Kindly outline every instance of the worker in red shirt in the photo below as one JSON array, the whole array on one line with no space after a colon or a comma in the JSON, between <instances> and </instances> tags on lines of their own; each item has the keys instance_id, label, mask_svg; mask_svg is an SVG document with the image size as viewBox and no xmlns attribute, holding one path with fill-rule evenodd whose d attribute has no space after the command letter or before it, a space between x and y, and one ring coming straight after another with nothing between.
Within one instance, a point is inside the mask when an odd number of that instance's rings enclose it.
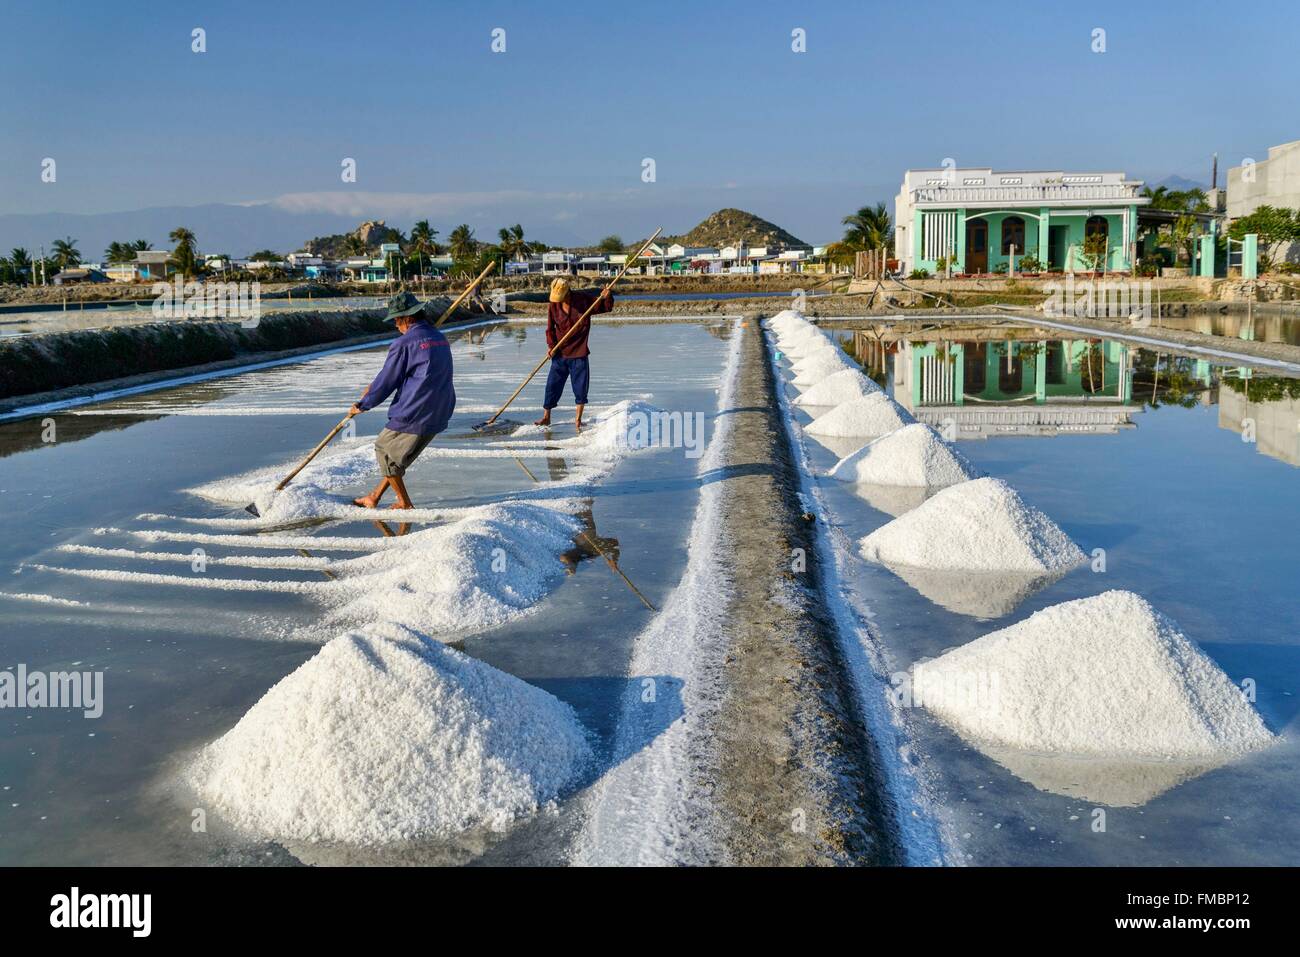
<instances>
[{"instance_id":1,"label":"worker in red shirt","mask_svg":"<svg viewBox=\"0 0 1300 957\"><path fill-rule=\"evenodd\" d=\"M566 382L571 379L576 411L575 425L580 431L589 388L588 338L590 330L590 319L584 320L581 327L566 339L557 353L554 348L590 307L592 314L608 312L613 308L612 294L607 290L598 298L588 293L572 290L569 279L559 276L550 286L546 339L551 358L551 364L545 388L544 415L533 424L544 426L551 425L551 411L559 402Z\"/></svg>"}]
</instances>

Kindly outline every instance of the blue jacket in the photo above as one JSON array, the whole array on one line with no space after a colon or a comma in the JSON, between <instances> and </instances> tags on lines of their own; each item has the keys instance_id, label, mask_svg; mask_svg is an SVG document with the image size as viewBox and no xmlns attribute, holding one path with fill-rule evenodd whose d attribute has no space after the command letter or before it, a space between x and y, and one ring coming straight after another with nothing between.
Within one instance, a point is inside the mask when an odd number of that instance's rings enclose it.
<instances>
[{"instance_id":1,"label":"blue jacket","mask_svg":"<svg viewBox=\"0 0 1300 957\"><path fill-rule=\"evenodd\" d=\"M453 384L453 365L450 347L446 337L426 321L419 321L390 345L384 365L370 386L366 396L356 404L363 411L369 411L392 395L387 427L394 431L424 435L443 432L454 410L456 399Z\"/></svg>"}]
</instances>

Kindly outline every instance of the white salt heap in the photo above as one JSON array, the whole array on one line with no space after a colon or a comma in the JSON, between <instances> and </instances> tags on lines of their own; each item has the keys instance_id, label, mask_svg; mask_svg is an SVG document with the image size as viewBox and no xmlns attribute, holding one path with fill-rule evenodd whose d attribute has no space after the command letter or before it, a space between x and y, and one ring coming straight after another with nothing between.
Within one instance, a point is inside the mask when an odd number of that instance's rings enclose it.
<instances>
[{"instance_id":1,"label":"white salt heap","mask_svg":"<svg viewBox=\"0 0 1300 957\"><path fill-rule=\"evenodd\" d=\"M934 429L925 424L915 423L886 434L839 461L829 472L830 477L846 482L888 485L937 487L953 485L977 477L979 471L952 445L944 441Z\"/></svg>"},{"instance_id":2,"label":"white salt heap","mask_svg":"<svg viewBox=\"0 0 1300 957\"><path fill-rule=\"evenodd\" d=\"M810 387L794 400L796 406L833 406L881 391L878 385L855 368L847 368L839 372L832 373Z\"/></svg>"},{"instance_id":3,"label":"white salt heap","mask_svg":"<svg viewBox=\"0 0 1300 957\"><path fill-rule=\"evenodd\" d=\"M1024 502L1010 485L1000 479L983 478L959 483L940 492L919 506L860 540L860 553L868 560L886 564L932 569L991 571L1055 572L1075 567L1087 560L1083 552L1048 516Z\"/></svg>"},{"instance_id":4,"label":"white salt heap","mask_svg":"<svg viewBox=\"0 0 1300 957\"><path fill-rule=\"evenodd\" d=\"M1237 685L1169 620L1136 594L1112 590L1098 596L1061 603L915 667L912 688L914 698L960 732L979 742L1043 753L1156 760L1224 758L1267 747L1274 739Z\"/></svg>"},{"instance_id":5,"label":"white salt heap","mask_svg":"<svg viewBox=\"0 0 1300 957\"><path fill-rule=\"evenodd\" d=\"M806 327L778 337L778 343L783 350L792 356L799 357L824 346L829 343L829 338L815 326L810 325Z\"/></svg>"},{"instance_id":6,"label":"white salt heap","mask_svg":"<svg viewBox=\"0 0 1300 957\"><path fill-rule=\"evenodd\" d=\"M769 327L778 334L782 334L811 325L800 313L794 310L783 310L767 320Z\"/></svg>"},{"instance_id":7,"label":"white salt heap","mask_svg":"<svg viewBox=\"0 0 1300 957\"><path fill-rule=\"evenodd\" d=\"M886 434L915 421L908 412L882 392L876 392L841 404L823 414L805 428L811 435L843 438L854 437L874 437Z\"/></svg>"},{"instance_id":8,"label":"white salt heap","mask_svg":"<svg viewBox=\"0 0 1300 957\"><path fill-rule=\"evenodd\" d=\"M186 774L190 784L226 818L244 831L270 839L376 844L447 835L481 824L498 824L532 813L576 781L592 757L589 741L571 708L546 692L472 658L394 626L373 626L337 637L269 690L228 734L204 748Z\"/></svg>"},{"instance_id":9,"label":"white salt heap","mask_svg":"<svg viewBox=\"0 0 1300 957\"><path fill-rule=\"evenodd\" d=\"M857 365L841 349L828 347L812 354L797 364L793 384L800 387L807 387L817 384L831 375L847 370L857 370Z\"/></svg>"}]
</instances>

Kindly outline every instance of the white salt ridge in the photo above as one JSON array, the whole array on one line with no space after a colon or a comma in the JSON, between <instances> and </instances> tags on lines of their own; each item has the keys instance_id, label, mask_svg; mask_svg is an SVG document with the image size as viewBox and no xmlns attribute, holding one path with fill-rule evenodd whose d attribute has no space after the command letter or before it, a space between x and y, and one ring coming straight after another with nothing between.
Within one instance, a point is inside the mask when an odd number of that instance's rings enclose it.
<instances>
[{"instance_id":1,"label":"white salt ridge","mask_svg":"<svg viewBox=\"0 0 1300 957\"><path fill-rule=\"evenodd\" d=\"M559 556L570 548L582 522L562 509L572 504L564 500L557 509L526 502L506 502L462 510L460 519L391 538L356 539L282 535L255 536L145 531L132 533L141 538L254 548L366 552L359 556L308 567L302 556L260 559L256 556L233 556L224 565L309 570L328 569L334 577L328 580L297 581L224 578L213 575L176 575L112 569L89 569L33 565L29 567L76 577L212 590L299 593L331 607L323 622L293 635L302 640L328 640L343 628L382 620L451 641L529 615L567 571Z\"/></svg>"},{"instance_id":2,"label":"white salt ridge","mask_svg":"<svg viewBox=\"0 0 1300 957\"><path fill-rule=\"evenodd\" d=\"M796 365L793 384L799 387L808 387L818 384L830 376L846 370L856 370L858 365L840 349L828 347L813 354Z\"/></svg>"},{"instance_id":3,"label":"white salt ridge","mask_svg":"<svg viewBox=\"0 0 1300 957\"><path fill-rule=\"evenodd\" d=\"M1265 747L1276 740L1232 680L1169 620L1132 592L1110 591L1098 596L1061 603L914 668L913 695L955 729L977 741L1040 753L1156 760L1190 760L1232 757Z\"/></svg>"},{"instance_id":4,"label":"white salt ridge","mask_svg":"<svg viewBox=\"0 0 1300 957\"><path fill-rule=\"evenodd\" d=\"M842 458L828 473L830 477L845 482L908 486L937 487L953 485L977 477L979 472L955 447L948 443L930 426L919 423L904 426L873 441L849 456Z\"/></svg>"},{"instance_id":5,"label":"white salt ridge","mask_svg":"<svg viewBox=\"0 0 1300 957\"><path fill-rule=\"evenodd\" d=\"M1068 570L1087 560L1082 550L1047 515L1025 503L1010 485L996 478L979 478L948 487L913 510L860 539L859 553L868 560L893 565L932 569L990 571L1051 572Z\"/></svg>"},{"instance_id":6,"label":"white salt ridge","mask_svg":"<svg viewBox=\"0 0 1300 957\"><path fill-rule=\"evenodd\" d=\"M398 545L332 565L339 578L330 583L336 606L319 628L384 621L448 638L493 628L531 613L567 570L558 556L573 546L573 537L583 526L577 518L554 509L514 502L480 507L470 517L388 540ZM315 627L303 637L319 633Z\"/></svg>"},{"instance_id":7,"label":"white salt ridge","mask_svg":"<svg viewBox=\"0 0 1300 957\"><path fill-rule=\"evenodd\" d=\"M371 512L357 509L350 501L359 488L371 486L379 476L373 453L373 437L357 438L322 453L297 475L290 485L277 493L274 486L297 464L296 460L191 488L189 493L224 504L256 504L261 516L248 521L248 527L279 524L311 518L334 517L363 518L394 518L392 511ZM575 460L567 484L590 484L611 471L624 454L643 446L634 440L628 443L629 424L638 416L650 416L662 411L647 402L633 399L620 402L597 415L579 436L547 442L549 446L562 448ZM429 447L407 474L416 474L439 457L512 457L513 451L508 442L490 449ZM527 426L516 431L515 435L524 435L538 427Z\"/></svg>"},{"instance_id":8,"label":"white salt ridge","mask_svg":"<svg viewBox=\"0 0 1300 957\"><path fill-rule=\"evenodd\" d=\"M802 407L813 406L834 406L881 391L880 387L856 368L846 368L841 371L832 373L810 387L794 400L794 405Z\"/></svg>"},{"instance_id":9,"label":"white salt ridge","mask_svg":"<svg viewBox=\"0 0 1300 957\"><path fill-rule=\"evenodd\" d=\"M374 625L339 636L269 690L226 735L203 749L186 773L189 784L225 818L249 834L270 839L378 845L450 835L475 826L500 826L535 811L576 783L593 758L590 743L572 708L546 692L472 658L392 625Z\"/></svg>"},{"instance_id":10,"label":"white salt ridge","mask_svg":"<svg viewBox=\"0 0 1300 957\"><path fill-rule=\"evenodd\" d=\"M881 436L916 421L907 411L882 392L876 392L841 404L829 410L809 424L805 430L812 435L838 438L871 437Z\"/></svg>"}]
</instances>

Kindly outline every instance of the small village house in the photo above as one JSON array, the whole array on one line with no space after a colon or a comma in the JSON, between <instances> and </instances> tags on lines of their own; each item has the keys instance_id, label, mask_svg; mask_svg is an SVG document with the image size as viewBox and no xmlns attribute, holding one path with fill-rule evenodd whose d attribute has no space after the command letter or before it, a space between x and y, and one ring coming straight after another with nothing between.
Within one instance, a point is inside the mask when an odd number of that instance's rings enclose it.
<instances>
[{"instance_id":1,"label":"small village house","mask_svg":"<svg viewBox=\"0 0 1300 957\"><path fill-rule=\"evenodd\" d=\"M998 171L988 168L908 169L895 202L896 254L906 274L916 270L938 273L940 260L949 260L953 274L984 274L1010 271L1023 255L1032 254L1047 269L1066 272L1089 269L1083 249L1088 236L1102 236L1105 241L1104 271L1128 271L1134 263L1139 208L1150 204L1140 193L1142 182L1127 179L1123 172Z\"/></svg>"}]
</instances>

